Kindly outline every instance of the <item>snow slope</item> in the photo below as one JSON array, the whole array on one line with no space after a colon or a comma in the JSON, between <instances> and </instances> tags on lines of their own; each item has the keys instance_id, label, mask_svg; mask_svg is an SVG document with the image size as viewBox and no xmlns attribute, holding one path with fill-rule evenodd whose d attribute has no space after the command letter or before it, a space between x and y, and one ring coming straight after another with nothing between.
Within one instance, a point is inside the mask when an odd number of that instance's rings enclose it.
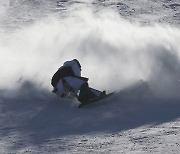
<instances>
[{"instance_id":1,"label":"snow slope","mask_svg":"<svg viewBox=\"0 0 180 154\"><path fill-rule=\"evenodd\" d=\"M72 1L68 0L62 1L28 0L5 1L1 0L0 25L0 68L1 72L0 91L0 153L6 154L9 153L169 153L178 153L180 150L179 140L180 136L180 58L180 47L179 42L180 38L179 19L180 4L177 0L165 1L167 0L155 1L138 0L136 1L118 1L112 0L106 1L88 1L84 0L78 1ZM109 92L115 90L119 91L114 96L98 104L91 105L80 109L76 108L77 100L65 101L54 96L51 92L50 78L63 61L74 58L78 58L82 64L82 75L90 78L90 85L101 90L105 89Z\"/></svg>"}]
</instances>

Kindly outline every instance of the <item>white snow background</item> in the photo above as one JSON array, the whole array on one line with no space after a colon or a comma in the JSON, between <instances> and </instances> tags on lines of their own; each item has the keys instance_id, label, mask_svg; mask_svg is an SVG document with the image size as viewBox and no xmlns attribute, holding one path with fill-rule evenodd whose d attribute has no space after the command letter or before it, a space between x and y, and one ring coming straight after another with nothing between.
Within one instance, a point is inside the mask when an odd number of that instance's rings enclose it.
<instances>
[{"instance_id":1,"label":"white snow background","mask_svg":"<svg viewBox=\"0 0 180 154\"><path fill-rule=\"evenodd\" d=\"M180 149L180 44L180 0L163 0L157 1L149 0L81 0L77 1L67 0L0 0L0 72L0 153L4 154L15 153L111 153L168 153L179 153ZM82 75L89 78L89 83L92 87L109 92L116 90L116 94L110 98L100 103L77 109L77 100L63 101L51 93L52 88L50 82L53 73L61 66L63 61L78 58L82 65Z\"/></svg>"}]
</instances>

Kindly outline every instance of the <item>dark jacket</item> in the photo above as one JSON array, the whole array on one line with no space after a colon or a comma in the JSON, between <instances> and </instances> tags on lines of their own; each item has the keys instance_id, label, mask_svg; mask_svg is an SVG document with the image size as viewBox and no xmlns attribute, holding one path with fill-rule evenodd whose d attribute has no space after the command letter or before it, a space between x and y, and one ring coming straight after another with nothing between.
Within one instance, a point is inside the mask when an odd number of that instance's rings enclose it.
<instances>
[{"instance_id":1,"label":"dark jacket","mask_svg":"<svg viewBox=\"0 0 180 154\"><path fill-rule=\"evenodd\" d=\"M62 79L64 77L71 76L75 76L75 75L71 67L72 66L63 66L58 69L58 70L53 76L51 80L51 84L53 87L57 87L56 86L60 79Z\"/></svg>"}]
</instances>

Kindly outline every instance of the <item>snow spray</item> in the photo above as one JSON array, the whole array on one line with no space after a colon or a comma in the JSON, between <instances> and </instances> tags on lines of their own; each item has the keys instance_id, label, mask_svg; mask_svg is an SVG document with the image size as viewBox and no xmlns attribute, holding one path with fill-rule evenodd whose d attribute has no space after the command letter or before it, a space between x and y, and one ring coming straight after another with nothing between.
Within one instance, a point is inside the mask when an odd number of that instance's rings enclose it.
<instances>
[{"instance_id":1,"label":"snow spray","mask_svg":"<svg viewBox=\"0 0 180 154\"><path fill-rule=\"evenodd\" d=\"M122 90L134 84L140 80L147 82L150 88L158 95L164 97L178 97L180 90L180 46L179 42L180 38L180 29L169 25L163 25L157 24L144 26L139 23L130 22L124 19L116 12L109 9L96 12L90 8L86 8L73 11L64 17L58 16L49 16L39 21L35 21L34 23L16 30L11 33L2 32L0 42L0 65L1 75L0 88L5 89L7 88L12 89L20 86L22 81L28 80L48 90L51 89L50 81L53 74L66 60L77 58L82 65L82 76L89 77L89 84L93 87L103 90Z\"/></svg>"}]
</instances>

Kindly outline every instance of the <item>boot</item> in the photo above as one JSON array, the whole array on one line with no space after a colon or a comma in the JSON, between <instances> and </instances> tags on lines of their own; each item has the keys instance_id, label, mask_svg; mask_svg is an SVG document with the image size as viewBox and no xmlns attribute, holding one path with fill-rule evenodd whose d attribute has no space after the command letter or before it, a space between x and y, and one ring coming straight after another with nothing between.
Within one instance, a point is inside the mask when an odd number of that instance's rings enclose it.
<instances>
[{"instance_id":1,"label":"boot","mask_svg":"<svg viewBox=\"0 0 180 154\"><path fill-rule=\"evenodd\" d=\"M99 97L102 97L106 95L106 91L104 91L106 90L102 91Z\"/></svg>"}]
</instances>

